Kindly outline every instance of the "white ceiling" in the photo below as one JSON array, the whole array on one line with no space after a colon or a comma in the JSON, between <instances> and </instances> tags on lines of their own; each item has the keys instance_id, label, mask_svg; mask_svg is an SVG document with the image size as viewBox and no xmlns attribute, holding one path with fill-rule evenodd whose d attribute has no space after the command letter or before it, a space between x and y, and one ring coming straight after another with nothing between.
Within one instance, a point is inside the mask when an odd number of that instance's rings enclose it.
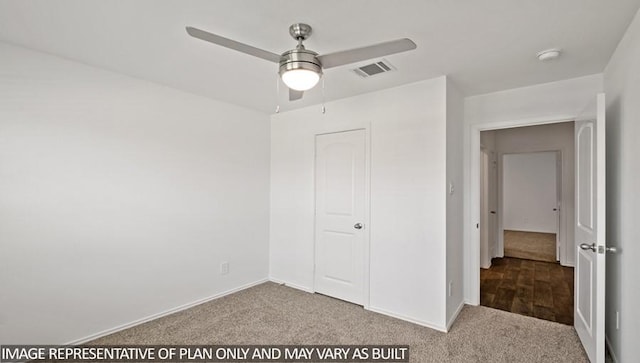
<instances>
[{"instance_id":1,"label":"white ceiling","mask_svg":"<svg viewBox=\"0 0 640 363\"><path fill-rule=\"evenodd\" d=\"M322 54L409 36L419 46L416 50L386 57L398 70L364 79L350 70L369 61L328 70L325 74L325 100L332 100L448 74L467 96L602 72L613 51L640 5L640 0L405 0L401 1L355 0L308 1L304 0L131 0L127 1L91 0L0 0L0 40L24 46L268 113L273 113L278 102L276 95L277 65L186 36L184 26L190 25L277 53L293 48L295 43L288 33L289 24L303 21L313 26L313 35L304 45ZM280 107L285 110L322 102L321 86L309 91L301 101L286 101L286 89L281 86ZM545 64L534 57L538 51L558 46L565 51L560 59Z\"/></svg>"}]
</instances>

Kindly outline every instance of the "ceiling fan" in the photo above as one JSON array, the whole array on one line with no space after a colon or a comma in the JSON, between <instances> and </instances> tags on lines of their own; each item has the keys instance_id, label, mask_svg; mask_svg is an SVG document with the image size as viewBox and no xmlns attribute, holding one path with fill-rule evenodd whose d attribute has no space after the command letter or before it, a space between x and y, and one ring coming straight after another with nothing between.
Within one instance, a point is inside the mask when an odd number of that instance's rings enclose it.
<instances>
[{"instance_id":1,"label":"ceiling fan","mask_svg":"<svg viewBox=\"0 0 640 363\"><path fill-rule=\"evenodd\" d=\"M399 39L358 48L321 55L304 47L303 43L310 35L313 27L302 23L297 23L290 26L289 33L298 43L296 47L279 55L202 30L188 26L186 28L187 33L193 37L270 61L279 63L279 74L283 81L289 89L289 100L293 101L302 98L303 92L312 88L317 84L325 69L415 49L416 45L413 41L407 38Z\"/></svg>"}]
</instances>

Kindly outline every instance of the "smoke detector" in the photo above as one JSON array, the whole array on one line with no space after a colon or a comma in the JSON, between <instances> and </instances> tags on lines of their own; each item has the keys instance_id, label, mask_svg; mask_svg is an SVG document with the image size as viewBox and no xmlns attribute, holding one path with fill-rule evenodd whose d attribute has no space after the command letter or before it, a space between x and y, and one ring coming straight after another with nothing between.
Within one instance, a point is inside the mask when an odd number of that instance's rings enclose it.
<instances>
[{"instance_id":1,"label":"smoke detector","mask_svg":"<svg viewBox=\"0 0 640 363\"><path fill-rule=\"evenodd\" d=\"M538 53L537 54L537 58L541 61L548 61L556 59L561 55L561 49L555 48L550 49L544 50Z\"/></svg>"}]
</instances>

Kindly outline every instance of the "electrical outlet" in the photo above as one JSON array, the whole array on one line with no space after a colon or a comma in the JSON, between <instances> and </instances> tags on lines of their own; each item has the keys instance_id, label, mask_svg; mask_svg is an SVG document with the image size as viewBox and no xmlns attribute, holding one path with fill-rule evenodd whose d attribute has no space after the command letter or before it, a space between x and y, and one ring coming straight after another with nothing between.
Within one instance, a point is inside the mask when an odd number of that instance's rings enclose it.
<instances>
[{"instance_id":1,"label":"electrical outlet","mask_svg":"<svg viewBox=\"0 0 640 363\"><path fill-rule=\"evenodd\" d=\"M220 273L221 275L225 275L229 273L229 263L227 262L222 262L220 265Z\"/></svg>"},{"instance_id":2,"label":"electrical outlet","mask_svg":"<svg viewBox=\"0 0 640 363\"><path fill-rule=\"evenodd\" d=\"M451 297L452 295L453 283L451 280L448 285L448 296Z\"/></svg>"},{"instance_id":3,"label":"electrical outlet","mask_svg":"<svg viewBox=\"0 0 640 363\"><path fill-rule=\"evenodd\" d=\"M453 182L450 182L449 185L449 194L452 195L454 194L455 190L455 188Z\"/></svg>"}]
</instances>

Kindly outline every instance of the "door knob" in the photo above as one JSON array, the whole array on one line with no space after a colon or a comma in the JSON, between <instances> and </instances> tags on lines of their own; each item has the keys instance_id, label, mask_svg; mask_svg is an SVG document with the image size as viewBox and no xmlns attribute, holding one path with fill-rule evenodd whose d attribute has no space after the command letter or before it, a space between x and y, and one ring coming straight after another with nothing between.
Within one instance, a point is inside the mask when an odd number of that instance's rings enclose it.
<instances>
[{"instance_id":1,"label":"door knob","mask_svg":"<svg viewBox=\"0 0 640 363\"><path fill-rule=\"evenodd\" d=\"M594 252L596 252L596 245L595 243L589 244L585 243L581 243L579 247L583 250L591 250Z\"/></svg>"},{"instance_id":2,"label":"door knob","mask_svg":"<svg viewBox=\"0 0 640 363\"><path fill-rule=\"evenodd\" d=\"M363 224L361 223L356 223L354 226L355 229L361 229L363 228Z\"/></svg>"}]
</instances>

